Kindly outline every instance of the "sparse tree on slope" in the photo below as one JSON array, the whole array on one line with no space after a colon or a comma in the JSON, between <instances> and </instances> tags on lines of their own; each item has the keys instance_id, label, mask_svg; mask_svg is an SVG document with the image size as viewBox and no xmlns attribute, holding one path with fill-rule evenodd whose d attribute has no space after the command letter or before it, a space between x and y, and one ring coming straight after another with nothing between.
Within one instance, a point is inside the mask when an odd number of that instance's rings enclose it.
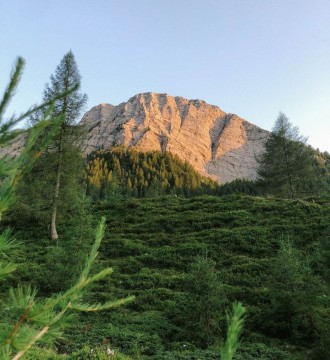
<instances>
[{"instance_id":1,"label":"sparse tree on slope","mask_svg":"<svg viewBox=\"0 0 330 360\"><path fill-rule=\"evenodd\" d=\"M304 183L311 180L315 176L315 172L313 168L311 155L306 145L306 139L299 134L299 130L291 124L285 114L280 113L276 121L272 132L265 144L265 151L258 160L259 165L258 174L261 186L265 188L266 192L279 196L295 199L302 188Z\"/></svg>"},{"instance_id":2,"label":"sparse tree on slope","mask_svg":"<svg viewBox=\"0 0 330 360\"><path fill-rule=\"evenodd\" d=\"M63 119L59 133L56 140L52 146L44 155L45 165L48 161L52 166L53 172L53 191L51 196L50 236L52 240L58 240L57 225L57 218L61 186L63 181L69 181L70 176L67 172L70 167L74 170L74 166L66 166L65 161L79 163L79 151L77 142L78 132L74 125L87 101L87 95L80 92L77 89L66 96L56 101L51 115L54 117L61 115ZM56 70L54 75L50 77L50 84L47 84L44 93L43 100L48 101L58 94L66 92L80 82L81 77L73 54L70 50L63 58ZM77 176L76 169L70 173L73 178ZM31 121L38 122L38 116Z\"/></svg>"},{"instance_id":3,"label":"sparse tree on slope","mask_svg":"<svg viewBox=\"0 0 330 360\"><path fill-rule=\"evenodd\" d=\"M83 268L74 284L67 290L48 298L38 298L36 290L29 286L20 286L10 289L7 298L1 298L0 315L1 320L0 333L0 360L19 360L33 347L42 342L44 343L53 344L68 320L68 313L75 311L81 311L90 312L112 308L131 301L133 297L103 303L94 305L82 303L81 297L87 286L102 279L113 272L111 268L106 268L95 274L91 274L91 267L97 257L99 247L105 230L105 220L103 217L97 230L94 243L86 260ZM15 139L21 132L13 131L14 126L32 114L46 108L37 125L29 130L27 141L23 150L17 158L6 156L0 158L0 222L3 214L15 203L15 190L18 183L26 172L30 171L34 162L57 133L62 122L60 112L57 117L50 116L57 100L67 97L76 87L65 93L58 93L54 98L40 106L33 107L26 112L17 117L13 116L6 120L4 116L5 110L17 87L24 65L23 58L18 58L8 86L5 90L4 96L0 101L0 144L3 146L7 145L9 140ZM0 234L0 284L8 278L9 274L16 270L16 265L10 261L10 256L13 249L20 245L11 239L11 229L3 229ZM4 294L4 288L0 286L0 294Z\"/></svg>"}]
</instances>

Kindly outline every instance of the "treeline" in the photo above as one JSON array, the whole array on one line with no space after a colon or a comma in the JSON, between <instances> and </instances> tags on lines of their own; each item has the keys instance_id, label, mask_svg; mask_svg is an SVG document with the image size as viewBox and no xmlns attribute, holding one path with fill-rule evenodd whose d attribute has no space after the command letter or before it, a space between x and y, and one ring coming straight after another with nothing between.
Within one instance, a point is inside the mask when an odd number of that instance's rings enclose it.
<instances>
[{"instance_id":1,"label":"treeline","mask_svg":"<svg viewBox=\"0 0 330 360\"><path fill-rule=\"evenodd\" d=\"M193 195L214 192L218 185L216 182L199 174L189 163L181 161L178 156L170 153L163 153L156 151L151 151L144 153L131 149L118 147L103 151L98 151L88 156L86 168L87 193L95 199L104 199L119 193L135 197L151 197L168 194L187 195Z\"/></svg>"},{"instance_id":2,"label":"treeline","mask_svg":"<svg viewBox=\"0 0 330 360\"><path fill-rule=\"evenodd\" d=\"M290 188L286 186L287 182L292 181L290 177L282 175L282 187L278 190L279 178L274 185L272 181L272 173L267 174L263 179L262 175L258 181L243 179L238 179L222 184L201 175L188 163L183 161L176 155L154 151L144 153L131 149L120 147L94 152L88 156L86 164L86 180L87 194L95 200L109 200L117 196L134 197L154 197L169 194L188 196L203 195L212 195L219 196L231 194L243 194L255 196L276 195L283 197L290 197ZM294 197L307 197L326 193L329 189L330 183L330 155L326 152L321 152L305 145L306 156L309 162L308 169L304 167L300 172L305 175L294 179ZM289 168L291 173L296 170Z\"/></svg>"},{"instance_id":3,"label":"treeline","mask_svg":"<svg viewBox=\"0 0 330 360\"><path fill-rule=\"evenodd\" d=\"M322 152L318 149L313 149L310 145L309 147L309 151L312 152L314 161L314 166L319 174L320 178L323 179L323 180L328 190L330 186L330 155L327 151L323 152Z\"/></svg>"}]
</instances>

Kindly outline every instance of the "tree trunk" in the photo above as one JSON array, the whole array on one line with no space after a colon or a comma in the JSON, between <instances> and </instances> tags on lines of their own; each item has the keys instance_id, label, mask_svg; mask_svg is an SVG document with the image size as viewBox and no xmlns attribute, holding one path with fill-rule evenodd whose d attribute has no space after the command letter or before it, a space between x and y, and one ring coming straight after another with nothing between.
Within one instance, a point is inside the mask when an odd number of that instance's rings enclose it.
<instances>
[{"instance_id":1,"label":"tree trunk","mask_svg":"<svg viewBox=\"0 0 330 360\"><path fill-rule=\"evenodd\" d=\"M58 152L58 161L57 166L56 181L54 191L51 219L50 230L50 236L51 240L55 240L55 242L58 238L58 235L56 226L57 212L57 208L59 196L60 183L61 179L62 165L62 149L63 145L64 129L64 125L62 125L60 131L59 141Z\"/></svg>"},{"instance_id":2,"label":"tree trunk","mask_svg":"<svg viewBox=\"0 0 330 360\"><path fill-rule=\"evenodd\" d=\"M287 151L287 141L288 140L284 139L284 152L285 156L286 170L289 187L290 197L291 195L291 200L295 200L295 195L293 183L292 178L291 170L288 156Z\"/></svg>"}]
</instances>

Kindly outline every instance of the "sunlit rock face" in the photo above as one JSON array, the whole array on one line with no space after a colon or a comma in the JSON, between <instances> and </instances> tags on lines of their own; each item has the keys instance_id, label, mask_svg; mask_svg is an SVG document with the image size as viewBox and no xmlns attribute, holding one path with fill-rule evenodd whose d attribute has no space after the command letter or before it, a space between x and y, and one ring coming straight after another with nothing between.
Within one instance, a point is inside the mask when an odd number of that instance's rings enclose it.
<instances>
[{"instance_id":1,"label":"sunlit rock face","mask_svg":"<svg viewBox=\"0 0 330 360\"><path fill-rule=\"evenodd\" d=\"M0 147L0 157L8 156L11 157L17 157L26 144L27 136L26 132L23 132L12 140L10 141L8 146Z\"/></svg>"},{"instance_id":2,"label":"sunlit rock face","mask_svg":"<svg viewBox=\"0 0 330 360\"><path fill-rule=\"evenodd\" d=\"M144 152L154 150L171 152L190 164L203 175L212 177L220 182L227 182L239 178L255 179L257 167L256 157L260 154L269 133L233 114L227 114L219 108L200 100L190 100L180 97L173 97L166 94L144 93L133 97L126 102L115 106L107 104L101 104L94 107L84 115L80 123L85 126L87 134L83 143L83 151L87 154L95 150L115 146L132 147L137 150Z\"/></svg>"}]
</instances>

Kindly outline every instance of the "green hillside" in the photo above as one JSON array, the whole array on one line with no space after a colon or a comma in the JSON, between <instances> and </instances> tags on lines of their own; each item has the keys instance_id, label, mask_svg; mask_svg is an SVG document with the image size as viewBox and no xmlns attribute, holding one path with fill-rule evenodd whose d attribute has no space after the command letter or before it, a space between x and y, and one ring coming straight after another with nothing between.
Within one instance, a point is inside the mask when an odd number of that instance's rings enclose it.
<instances>
[{"instance_id":1,"label":"green hillside","mask_svg":"<svg viewBox=\"0 0 330 360\"><path fill-rule=\"evenodd\" d=\"M107 231L102 246L98 267L112 266L115 271L112 277L95 286L88 295L90 301L99 302L129 295L136 295L136 300L132 304L111 311L78 316L66 331L66 340L58 342L58 352L72 353L87 345L103 347L109 345L136 359L219 359L218 347L225 335L225 314L231 303L238 300L247 306L248 312L244 333L237 360L326 359L324 347L330 317L328 292L325 281L325 262L322 249L324 241L329 234L330 204L325 200L321 203L262 198L236 195L219 197L207 196L184 198L173 196L129 200L115 204L100 205L95 209L94 218L107 216ZM42 293L49 294L49 284L56 268L56 260L47 261L46 255L67 246L64 240L55 246L49 246L48 240L36 239L36 230L31 228L18 236L26 240L19 254L21 261L27 261L22 270L16 274L22 281L32 282L38 273L47 279L36 284ZM73 259L79 251L69 252ZM66 274L62 272L61 277L65 280ZM24 257L25 250L29 260ZM63 224L61 231L66 231Z\"/></svg>"},{"instance_id":2,"label":"green hillside","mask_svg":"<svg viewBox=\"0 0 330 360\"><path fill-rule=\"evenodd\" d=\"M26 132L26 144L17 157L4 156L0 158L0 360L179 360L330 360L330 155L304 146L305 141L284 114L280 113L272 134L266 142L264 155L259 159L258 182L242 179L221 185L201 175L188 163L169 153L152 152L140 153L132 149L114 148L95 152L84 159L79 148L80 129L75 124L88 97L79 91L80 76L73 53L68 51L45 87L42 103L17 116L8 117L4 112L17 87L24 65L22 57L17 59L0 104L0 146L20 146L19 132L12 131L24 119L33 124Z\"/></svg>"},{"instance_id":3,"label":"green hillside","mask_svg":"<svg viewBox=\"0 0 330 360\"><path fill-rule=\"evenodd\" d=\"M157 151L139 152L133 149L127 149L122 147L118 147L107 150L103 150L92 153L88 156L86 165L88 193L96 199L105 199L115 192L120 192L130 196L141 197L147 196L151 197L163 194L183 194L188 195L209 192L215 189L219 185L209 178L201 176L189 163L183 161L177 156L170 153L162 153Z\"/></svg>"}]
</instances>

